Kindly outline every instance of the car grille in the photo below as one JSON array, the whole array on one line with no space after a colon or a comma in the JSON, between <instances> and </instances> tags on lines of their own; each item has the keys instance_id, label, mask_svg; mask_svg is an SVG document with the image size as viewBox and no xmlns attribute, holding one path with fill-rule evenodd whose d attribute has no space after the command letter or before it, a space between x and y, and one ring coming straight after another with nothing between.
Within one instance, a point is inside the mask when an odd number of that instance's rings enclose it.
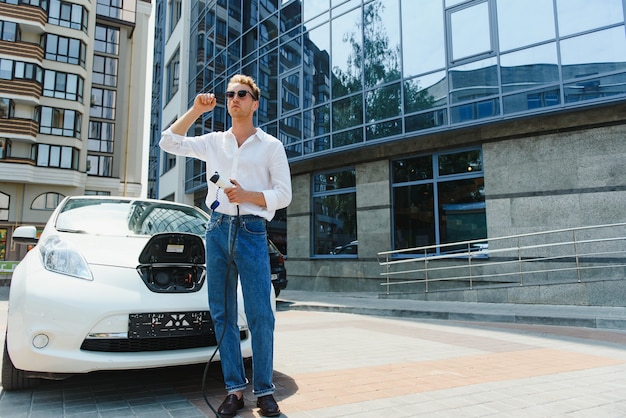
<instances>
[{"instance_id":1,"label":"car grille","mask_svg":"<svg viewBox=\"0 0 626 418\"><path fill-rule=\"evenodd\" d=\"M101 352L140 352L161 351L187 349L192 348L211 347L217 344L214 332L209 335L190 336L180 337L169 337L132 339L122 338L113 338L109 339L103 338L97 338L85 339L81 346L81 350ZM240 330L240 339L244 340L248 337L245 330Z\"/></svg>"}]
</instances>

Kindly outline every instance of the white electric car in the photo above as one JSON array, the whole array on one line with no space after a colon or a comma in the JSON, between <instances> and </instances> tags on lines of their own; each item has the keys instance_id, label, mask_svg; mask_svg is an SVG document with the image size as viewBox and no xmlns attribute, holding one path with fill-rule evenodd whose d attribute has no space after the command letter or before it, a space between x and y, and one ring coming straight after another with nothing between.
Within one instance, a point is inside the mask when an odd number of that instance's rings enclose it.
<instances>
[{"instance_id":1,"label":"white electric car","mask_svg":"<svg viewBox=\"0 0 626 418\"><path fill-rule=\"evenodd\" d=\"M214 332L209 311L206 283L204 233L209 216L195 207L165 201L130 198L81 196L65 198L54 211L39 237L34 226L21 226L14 231L13 241L22 244L36 244L16 268L11 280L6 338L3 357L1 382L4 390L18 390L35 386L42 378L59 379L75 374L104 370L139 369L208 362L215 350L218 337ZM238 322L244 358L252 357L250 338L240 292L238 306Z\"/></svg>"}]
</instances>

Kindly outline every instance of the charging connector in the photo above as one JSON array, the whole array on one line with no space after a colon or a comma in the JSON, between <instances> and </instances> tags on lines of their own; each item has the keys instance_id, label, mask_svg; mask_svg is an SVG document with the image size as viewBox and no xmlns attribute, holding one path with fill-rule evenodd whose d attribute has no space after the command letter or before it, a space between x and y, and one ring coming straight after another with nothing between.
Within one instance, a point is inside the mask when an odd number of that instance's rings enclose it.
<instances>
[{"instance_id":1,"label":"charging connector","mask_svg":"<svg viewBox=\"0 0 626 418\"><path fill-rule=\"evenodd\" d=\"M230 188L234 186L229 180L225 179L222 178L217 171L210 177L210 181L215 184L219 187L223 189L225 189Z\"/></svg>"}]
</instances>

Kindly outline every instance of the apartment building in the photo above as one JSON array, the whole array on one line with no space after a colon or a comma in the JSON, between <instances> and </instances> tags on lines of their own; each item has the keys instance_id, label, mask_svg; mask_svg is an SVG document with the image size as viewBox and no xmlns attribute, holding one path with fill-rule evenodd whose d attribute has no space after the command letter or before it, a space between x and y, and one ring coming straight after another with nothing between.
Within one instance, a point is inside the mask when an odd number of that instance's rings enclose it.
<instances>
[{"instance_id":1,"label":"apartment building","mask_svg":"<svg viewBox=\"0 0 626 418\"><path fill-rule=\"evenodd\" d=\"M11 245L11 234L15 227L24 224L43 226L58 202L66 196L84 194L138 196L142 193L143 155L145 131L146 73L150 69L148 47L153 33L149 23L152 6L150 0L0 0L0 263L6 262L2 271L10 270L13 261L21 259L23 249Z\"/></svg>"}]
</instances>

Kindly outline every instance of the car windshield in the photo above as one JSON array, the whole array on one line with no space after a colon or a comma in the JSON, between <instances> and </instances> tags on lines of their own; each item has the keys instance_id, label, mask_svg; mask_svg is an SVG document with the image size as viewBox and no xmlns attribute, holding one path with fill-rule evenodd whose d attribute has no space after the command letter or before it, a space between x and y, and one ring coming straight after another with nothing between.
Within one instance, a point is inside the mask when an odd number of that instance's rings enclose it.
<instances>
[{"instance_id":1,"label":"car windshield","mask_svg":"<svg viewBox=\"0 0 626 418\"><path fill-rule=\"evenodd\" d=\"M55 226L58 231L120 236L135 235L151 235L164 232L185 232L204 236L208 219L203 212L192 207L173 204L166 202L137 200L133 201L110 199L79 199L68 200L60 211Z\"/></svg>"}]
</instances>

